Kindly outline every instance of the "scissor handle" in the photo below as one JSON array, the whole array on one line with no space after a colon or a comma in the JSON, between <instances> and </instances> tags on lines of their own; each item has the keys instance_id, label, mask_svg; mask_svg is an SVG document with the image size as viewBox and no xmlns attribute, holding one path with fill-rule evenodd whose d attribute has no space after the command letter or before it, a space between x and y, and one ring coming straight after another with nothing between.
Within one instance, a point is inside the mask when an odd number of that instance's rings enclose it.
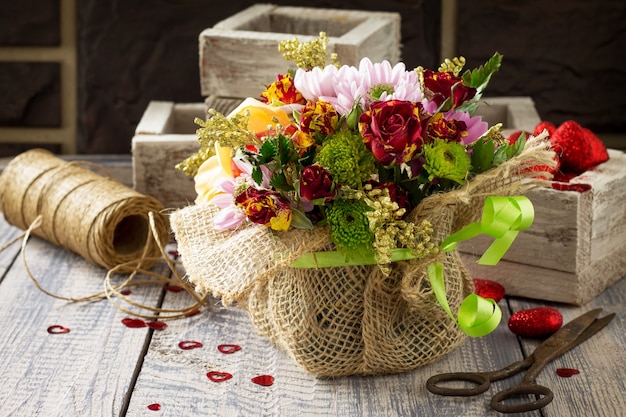
<instances>
[{"instance_id":1,"label":"scissor handle","mask_svg":"<svg viewBox=\"0 0 626 417\"><path fill-rule=\"evenodd\" d=\"M530 411L542 408L548 404L553 400L553 392L547 387L533 383L529 384L522 384L497 393L497 394L492 397L490 405L494 409L502 413L513 413ZM502 401L516 397L528 396L531 395L537 395L541 398L532 401L514 404L506 404Z\"/></svg>"},{"instance_id":2,"label":"scissor handle","mask_svg":"<svg viewBox=\"0 0 626 417\"><path fill-rule=\"evenodd\" d=\"M429 391L434 394L446 396L471 396L478 395L488 390L490 386L490 378L485 373L467 372L456 372L454 373L445 373L432 376L427 381L426 386ZM479 385L468 388L458 388L437 385L442 382L456 382L472 382Z\"/></svg>"}]
</instances>

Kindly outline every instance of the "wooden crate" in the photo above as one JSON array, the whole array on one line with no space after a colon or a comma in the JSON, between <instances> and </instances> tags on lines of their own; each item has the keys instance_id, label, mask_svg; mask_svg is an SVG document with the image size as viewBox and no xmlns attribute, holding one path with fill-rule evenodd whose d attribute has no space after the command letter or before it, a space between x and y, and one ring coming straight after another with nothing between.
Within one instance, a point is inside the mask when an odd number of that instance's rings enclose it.
<instances>
[{"instance_id":1,"label":"wooden crate","mask_svg":"<svg viewBox=\"0 0 626 417\"><path fill-rule=\"evenodd\" d=\"M166 207L183 207L193 202L195 195L193 179L174 168L177 164L199 149L195 130L194 117L205 118L206 112L204 104L176 104L172 102L154 101L150 102L137 127L132 142L133 185L137 191L155 197Z\"/></svg>"},{"instance_id":2,"label":"wooden crate","mask_svg":"<svg viewBox=\"0 0 626 417\"><path fill-rule=\"evenodd\" d=\"M461 243L459 247L468 268L474 277L494 280L504 285L508 294L537 299L581 305L589 301L610 285L626 275L626 172L626 156L623 152L610 149L609 161L573 179L570 183L587 184L592 188L587 192L563 191L552 189L536 189L527 194L535 206L535 221L531 227L519 235L500 263L495 266L482 266L474 263L493 240L482 236Z\"/></svg>"},{"instance_id":3,"label":"wooden crate","mask_svg":"<svg viewBox=\"0 0 626 417\"><path fill-rule=\"evenodd\" d=\"M279 42L297 37L302 42L314 40L323 30L329 38L328 51L337 53L340 64L357 65L361 58L368 57L374 61L388 60L394 64L400 60L400 15L396 13L297 7L285 7L268 4L256 4L218 23L214 27L204 30L199 37L201 89L203 96L216 95L226 97L257 97L266 85L272 82L278 74L283 74L293 63L286 61L278 50Z\"/></svg>"}]
</instances>

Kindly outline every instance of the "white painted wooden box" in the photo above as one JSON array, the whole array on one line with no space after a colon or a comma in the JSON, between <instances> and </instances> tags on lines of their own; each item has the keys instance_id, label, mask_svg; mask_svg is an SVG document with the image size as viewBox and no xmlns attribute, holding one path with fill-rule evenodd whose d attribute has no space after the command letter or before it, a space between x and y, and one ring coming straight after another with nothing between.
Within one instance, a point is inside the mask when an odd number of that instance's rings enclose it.
<instances>
[{"instance_id":1,"label":"white painted wooden box","mask_svg":"<svg viewBox=\"0 0 626 417\"><path fill-rule=\"evenodd\" d=\"M396 13L298 7L286 7L267 4L256 4L234 15L201 32L199 39L201 90L203 96L216 95L226 97L257 97L266 85L275 80L277 74L284 74L289 67L296 67L293 63L286 61L278 50L279 41L297 38L304 43L316 39L320 32L326 32L329 39L328 53L337 52L340 64L357 65L361 58L368 57L374 61L389 60L393 65L400 60L400 15Z\"/></svg>"},{"instance_id":2,"label":"white painted wooden box","mask_svg":"<svg viewBox=\"0 0 626 417\"><path fill-rule=\"evenodd\" d=\"M626 275L626 155L621 151L609 149L610 160L570 181L574 184L587 184L592 187L587 192L561 191L549 188L532 190L528 195L535 207L535 221L530 228L520 233L502 260L495 266L482 266L474 263L493 240L481 236L462 243L459 248L473 277L490 279L502 283L508 294L537 299L582 305L589 301L609 286Z\"/></svg>"},{"instance_id":3,"label":"white painted wooden box","mask_svg":"<svg viewBox=\"0 0 626 417\"><path fill-rule=\"evenodd\" d=\"M197 117L204 119L206 115L206 109L203 103L185 104L176 104L172 102L154 101L150 102L137 127L132 142L133 185L137 191L157 198L166 208L173 207L183 207L193 202L195 195L193 180L180 171L174 166L198 150L199 146L195 132L196 126L193 121Z\"/></svg>"}]
</instances>

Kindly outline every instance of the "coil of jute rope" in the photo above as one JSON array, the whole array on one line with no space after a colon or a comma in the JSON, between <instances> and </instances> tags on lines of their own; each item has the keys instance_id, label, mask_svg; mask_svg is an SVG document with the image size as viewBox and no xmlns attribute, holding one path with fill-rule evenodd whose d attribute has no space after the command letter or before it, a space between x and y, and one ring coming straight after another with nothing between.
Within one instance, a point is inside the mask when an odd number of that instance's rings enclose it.
<instances>
[{"instance_id":1,"label":"coil of jute rope","mask_svg":"<svg viewBox=\"0 0 626 417\"><path fill-rule=\"evenodd\" d=\"M17 156L10 161L0 176L0 209L8 223L23 230L23 234L6 245L2 250L22 238L21 254L27 274L39 290L55 298L75 302L107 298L119 310L145 318L175 318L184 316L199 308L204 301L183 278L176 268L176 262L166 255L164 248L170 236L169 217L161 203L152 197L141 194L102 174L106 169L97 165L81 161L67 162L42 149L33 149ZM31 235L40 237L55 245L72 252L92 263L107 269L103 291L81 297L65 297L45 290L30 270L26 257L26 245ZM187 291L195 301L192 305L178 310L169 310L138 304L124 295L123 289L141 285L176 285ZM158 261L165 261L173 274L171 278L149 270ZM123 307L116 299L151 313L147 315ZM112 276L122 274L129 275L121 284L112 285Z\"/></svg>"}]
</instances>

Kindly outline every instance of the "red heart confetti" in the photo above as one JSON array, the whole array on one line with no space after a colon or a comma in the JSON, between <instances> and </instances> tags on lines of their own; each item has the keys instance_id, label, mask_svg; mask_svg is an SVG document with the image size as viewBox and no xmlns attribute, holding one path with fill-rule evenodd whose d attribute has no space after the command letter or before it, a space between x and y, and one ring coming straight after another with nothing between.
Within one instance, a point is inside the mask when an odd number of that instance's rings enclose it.
<instances>
[{"instance_id":1,"label":"red heart confetti","mask_svg":"<svg viewBox=\"0 0 626 417\"><path fill-rule=\"evenodd\" d=\"M568 378L572 376L580 373L580 371L576 369L570 368L557 368L556 370L556 374L561 377Z\"/></svg>"},{"instance_id":2,"label":"red heart confetti","mask_svg":"<svg viewBox=\"0 0 626 417\"><path fill-rule=\"evenodd\" d=\"M155 403L148 405L147 408L153 411L157 411L161 410L161 405L158 403Z\"/></svg>"},{"instance_id":3,"label":"red heart confetti","mask_svg":"<svg viewBox=\"0 0 626 417\"><path fill-rule=\"evenodd\" d=\"M124 324L124 325L130 328L140 328L147 327L147 325L145 321L141 319L133 318L125 318L120 321Z\"/></svg>"},{"instance_id":4,"label":"red heart confetti","mask_svg":"<svg viewBox=\"0 0 626 417\"><path fill-rule=\"evenodd\" d=\"M265 386L272 386L274 382L274 377L270 375L260 375L252 378L251 379L252 382L258 385Z\"/></svg>"},{"instance_id":5,"label":"red heart confetti","mask_svg":"<svg viewBox=\"0 0 626 417\"><path fill-rule=\"evenodd\" d=\"M505 288L500 284L491 280L474 278L473 280L475 288L475 293L481 297L489 299L493 299L497 303L504 297L505 293Z\"/></svg>"},{"instance_id":6,"label":"red heart confetti","mask_svg":"<svg viewBox=\"0 0 626 417\"><path fill-rule=\"evenodd\" d=\"M133 293L132 292L130 289L125 289L121 291L120 290L120 294L125 295L123 296L127 296Z\"/></svg>"},{"instance_id":7,"label":"red heart confetti","mask_svg":"<svg viewBox=\"0 0 626 417\"><path fill-rule=\"evenodd\" d=\"M563 318L560 312L554 308L550 307L539 307L531 309L522 310L515 313L508 319L508 328L515 334L522 337L532 337L536 338L550 335L556 331L562 326Z\"/></svg>"},{"instance_id":8,"label":"red heart confetti","mask_svg":"<svg viewBox=\"0 0 626 417\"><path fill-rule=\"evenodd\" d=\"M162 321L150 321L146 323L148 327L149 327L155 330L163 330L167 327L167 323Z\"/></svg>"},{"instance_id":9,"label":"red heart confetti","mask_svg":"<svg viewBox=\"0 0 626 417\"><path fill-rule=\"evenodd\" d=\"M182 287L174 285L168 285L164 288L168 291L171 292L176 293L180 292L184 290Z\"/></svg>"},{"instance_id":10,"label":"red heart confetti","mask_svg":"<svg viewBox=\"0 0 626 417\"><path fill-rule=\"evenodd\" d=\"M203 345L201 342L189 340L184 340L178 343L178 345L180 349L185 350L189 350L203 347Z\"/></svg>"},{"instance_id":11,"label":"red heart confetti","mask_svg":"<svg viewBox=\"0 0 626 417\"><path fill-rule=\"evenodd\" d=\"M69 333L70 331L70 329L60 325L52 325L47 328L47 332L50 334L60 334Z\"/></svg>"},{"instance_id":12,"label":"red heart confetti","mask_svg":"<svg viewBox=\"0 0 626 417\"><path fill-rule=\"evenodd\" d=\"M225 372L214 371L210 371L206 374L208 378L208 379L212 381L217 383L226 381L232 378L232 374Z\"/></svg>"},{"instance_id":13,"label":"red heart confetti","mask_svg":"<svg viewBox=\"0 0 626 417\"><path fill-rule=\"evenodd\" d=\"M222 344L217 347L217 349L222 353L227 354L231 354L241 350L241 346L234 344Z\"/></svg>"},{"instance_id":14,"label":"red heart confetti","mask_svg":"<svg viewBox=\"0 0 626 417\"><path fill-rule=\"evenodd\" d=\"M198 309L194 309L184 314L184 316L189 317L191 317L200 314L200 310Z\"/></svg>"}]
</instances>

